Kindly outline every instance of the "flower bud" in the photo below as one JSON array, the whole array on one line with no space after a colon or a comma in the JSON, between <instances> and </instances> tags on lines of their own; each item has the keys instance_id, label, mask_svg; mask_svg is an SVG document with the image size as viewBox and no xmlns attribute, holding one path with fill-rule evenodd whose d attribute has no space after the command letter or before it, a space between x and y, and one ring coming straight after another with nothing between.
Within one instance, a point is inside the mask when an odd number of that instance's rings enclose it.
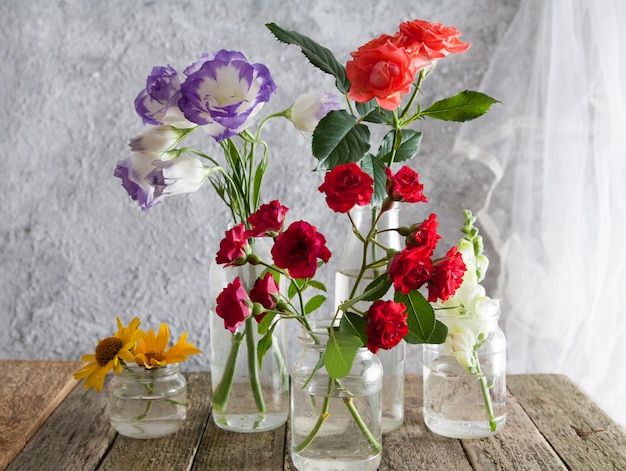
<instances>
[{"instance_id":1,"label":"flower bud","mask_svg":"<svg viewBox=\"0 0 626 471\"><path fill-rule=\"evenodd\" d=\"M316 94L308 93L299 96L287 113L287 117L292 121L296 128L302 131L313 131L321 119L331 111L339 109L337 97L328 93L320 93Z\"/></svg>"}]
</instances>

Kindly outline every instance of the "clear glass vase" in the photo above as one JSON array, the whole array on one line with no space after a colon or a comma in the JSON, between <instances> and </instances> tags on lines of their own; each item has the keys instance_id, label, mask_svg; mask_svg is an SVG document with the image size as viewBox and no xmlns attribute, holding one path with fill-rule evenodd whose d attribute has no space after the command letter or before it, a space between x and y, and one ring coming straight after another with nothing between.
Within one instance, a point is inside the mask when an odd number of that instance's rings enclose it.
<instances>
[{"instance_id":1,"label":"clear glass vase","mask_svg":"<svg viewBox=\"0 0 626 471\"><path fill-rule=\"evenodd\" d=\"M348 470L361 471L376 470L380 464L382 451L381 410L382 369L377 357L365 348L359 349L350 372L346 377L336 380L330 378L320 359L328 341L328 329L320 326L330 324L319 321L314 329L317 342L302 329L298 337L301 349L293 363L291 373L291 459L298 470Z\"/></svg>"},{"instance_id":2,"label":"clear glass vase","mask_svg":"<svg viewBox=\"0 0 626 471\"><path fill-rule=\"evenodd\" d=\"M249 265L225 267L214 263L211 268L210 287L211 304L210 321L210 363L212 386L212 414L215 424L222 429L237 432L261 432L274 429L286 423L289 411L289 375L287 363L287 331L285 322L280 322L275 326L272 336L272 345L264 357L260 368L257 353L257 344L262 337L258 332L258 324L251 315L234 334L224 327L224 321L216 313L216 298L225 286L239 276L248 293L262 271L262 267ZM268 261L269 250L263 239L256 239L253 251Z\"/></svg>"},{"instance_id":3,"label":"clear glass vase","mask_svg":"<svg viewBox=\"0 0 626 471\"><path fill-rule=\"evenodd\" d=\"M178 363L149 369L139 366L125 366L121 374L114 375L109 384L109 408L110 422L113 428L122 435L134 438L156 438L171 434L181 428L186 418L187 406L187 385L185 377L181 374Z\"/></svg>"},{"instance_id":4,"label":"clear glass vase","mask_svg":"<svg viewBox=\"0 0 626 471\"><path fill-rule=\"evenodd\" d=\"M506 420L506 339L498 324L499 314L485 319L467 318L437 314L437 318L448 326L448 336L445 343L438 345L425 344L423 348L424 378L423 388L424 412L424 420L430 430L440 435L453 438L477 438L490 436L501 430Z\"/></svg>"},{"instance_id":5,"label":"clear glass vase","mask_svg":"<svg viewBox=\"0 0 626 471\"><path fill-rule=\"evenodd\" d=\"M406 345L403 341L391 350L381 350L376 354L381 362L383 369L382 410L382 429L385 434L397 429L402 425L404 418L404 390ZM351 224L346 235L344 249L337 270L335 281L335 309L350 296L363 262L363 244L354 233ZM403 242L398 232L385 230L399 228L399 210L396 206L383 214L377 225L377 241L387 247L401 251ZM370 206L356 206L350 213L356 227L362 235L366 236L381 209ZM379 269L369 269L365 272L359 287L361 291L370 282L382 273L387 268L384 266ZM371 244L366 256L366 263L370 264L384 256L384 252L381 248ZM393 299L393 293L391 289L382 299L386 300ZM364 302L355 306L366 311L369 304Z\"/></svg>"}]
</instances>

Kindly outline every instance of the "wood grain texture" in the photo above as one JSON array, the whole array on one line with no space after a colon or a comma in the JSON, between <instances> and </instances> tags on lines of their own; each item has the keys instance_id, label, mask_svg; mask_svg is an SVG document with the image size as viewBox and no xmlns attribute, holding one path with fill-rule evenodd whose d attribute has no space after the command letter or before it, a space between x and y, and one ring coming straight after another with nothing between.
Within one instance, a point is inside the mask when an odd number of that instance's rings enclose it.
<instances>
[{"instance_id":1,"label":"wood grain texture","mask_svg":"<svg viewBox=\"0 0 626 471\"><path fill-rule=\"evenodd\" d=\"M566 376L558 375L522 375L509 377L508 382L509 388L525 412L538 430L547 440L569 469L585 471L626 470L626 432L613 421L586 395Z\"/></svg>"},{"instance_id":2,"label":"wood grain texture","mask_svg":"<svg viewBox=\"0 0 626 471\"><path fill-rule=\"evenodd\" d=\"M0 470L4 470L11 461L26 444L77 383L72 377L72 373L80 367L81 362L52 361L13 360L0 360L0 369L2 376L0 383Z\"/></svg>"}]
</instances>

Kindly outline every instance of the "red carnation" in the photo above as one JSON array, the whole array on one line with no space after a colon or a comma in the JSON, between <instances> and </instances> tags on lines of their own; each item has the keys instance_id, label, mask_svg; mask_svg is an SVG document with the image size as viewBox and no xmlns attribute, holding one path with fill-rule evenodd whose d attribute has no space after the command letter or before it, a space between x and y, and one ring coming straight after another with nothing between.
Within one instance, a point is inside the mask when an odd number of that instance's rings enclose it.
<instances>
[{"instance_id":1,"label":"red carnation","mask_svg":"<svg viewBox=\"0 0 626 471\"><path fill-rule=\"evenodd\" d=\"M441 237L437 232L438 223L436 219L436 214L430 214L429 218L418 224L410 226L410 233L406 239L406 243L407 247L423 247L427 248L430 256L434 253L437 243Z\"/></svg>"},{"instance_id":2,"label":"red carnation","mask_svg":"<svg viewBox=\"0 0 626 471\"><path fill-rule=\"evenodd\" d=\"M409 203L424 202L428 201L423 192L424 185L419 182L419 174L408 166L404 166L394 175L389 167L385 167L385 171L387 175L387 192L390 198L395 201L401 201Z\"/></svg>"},{"instance_id":3,"label":"red carnation","mask_svg":"<svg viewBox=\"0 0 626 471\"><path fill-rule=\"evenodd\" d=\"M330 259L331 253L326 246L326 239L315 227L304 221L298 221L293 223L283 232L276 237L274 245L271 250L271 253L275 264L280 268L287 269L290 276L294 278L310 278L314 276L317 270L318 258L325 263Z\"/></svg>"},{"instance_id":4,"label":"red carnation","mask_svg":"<svg viewBox=\"0 0 626 471\"><path fill-rule=\"evenodd\" d=\"M394 285L394 289L405 294L418 289L431 279L433 271L433 267L431 258L427 248L422 247L412 248L406 248L395 254L390 263L388 273Z\"/></svg>"},{"instance_id":5,"label":"red carnation","mask_svg":"<svg viewBox=\"0 0 626 471\"><path fill-rule=\"evenodd\" d=\"M274 237L282 230L285 218L288 208L280 204L278 200L274 200L269 203L261 205L257 211L248 217L248 222L251 227L246 233L247 238L269 236Z\"/></svg>"},{"instance_id":6,"label":"red carnation","mask_svg":"<svg viewBox=\"0 0 626 471\"><path fill-rule=\"evenodd\" d=\"M368 310L366 331L368 338L367 348L375 354L380 348L388 350L396 346L409 332L407 321L407 317L406 306L402 303L397 303L393 301L388 301L378 300L373 303Z\"/></svg>"},{"instance_id":7,"label":"red carnation","mask_svg":"<svg viewBox=\"0 0 626 471\"><path fill-rule=\"evenodd\" d=\"M224 320L224 327L234 333L237 329L251 314L250 308L252 303L249 298L247 293L242 284L241 280L238 276L231 283L227 285L217 297L216 314Z\"/></svg>"},{"instance_id":8,"label":"red carnation","mask_svg":"<svg viewBox=\"0 0 626 471\"><path fill-rule=\"evenodd\" d=\"M319 191L326 194L326 201L329 207L336 212L343 213L347 213L356 205L363 206L369 204L374 190L373 187L374 181L372 177L361 169L356 163L349 163L347 164L341 164L326 173L323 184L319 187Z\"/></svg>"},{"instance_id":9,"label":"red carnation","mask_svg":"<svg viewBox=\"0 0 626 471\"><path fill-rule=\"evenodd\" d=\"M436 260L434 264L433 275L428 285L428 301L433 302L439 299L445 301L454 295L457 289L461 286L466 267L461 254L456 247L452 247L442 259Z\"/></svg>"},{"instance_id":10,"label":"red carnation","mask_svg":"<svg viewBox=\"0 0 626 471\"><path fill-rule=\"evenodd\" d=\"M279 294L279 288L272 274L268 272L263 278L259 278L255 281L254 285L249 294L252 301L261 305L266 309L275 309ZM265 315L265 313L255 316L255 321L260 322Z\"/></svg>"},{"instance_id":11,"label":"red carnation","mask_svg":"<svg viewBox=\"0 0 626 471\"><path fill-rule=\"evenodd\" d=\"M226 266L237 265L242 265L246 263L247 256L252 252L245 233L245 225L242 223L225 232L225 237L220 243L220 248L216 257L216 262L219 264L226 264Z\"/></svg>"}]
</instances>

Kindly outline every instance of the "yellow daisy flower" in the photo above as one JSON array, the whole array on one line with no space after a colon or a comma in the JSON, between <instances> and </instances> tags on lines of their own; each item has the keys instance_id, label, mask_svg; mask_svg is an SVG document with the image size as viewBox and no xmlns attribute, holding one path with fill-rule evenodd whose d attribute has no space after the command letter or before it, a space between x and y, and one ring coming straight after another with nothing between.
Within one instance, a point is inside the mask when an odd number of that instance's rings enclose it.
<instances>
[{"instance_id":1,"label":"yellow daisy flower","mask_svg":"<svg viewBox=\"0 0 626 471\"><path fill-rule=\"evenodd\" d=\"M187 338L187 332L183 333L176 344L166 351L168 344L170 335L168 326L163 322L156 337L153 329L147 331L144 335L138 342L134 352L136 363L148 369L174 363L179 363L185 361L189 355L203 352L195 347L194 344L186 342Z\"/></svg>"},{"instance_id":2,"label":"yellow daisy flower","mask_svg":"<svg viewBox=\"0 0 626 471\"><path fill-rule=\"evenodd\" d=\"M114 336L100 340L96 347L95 354L89 354L81 356L81 360L89 363L73 374L76 380L85 379L84 386L87 390L92 386L97 392L102 390L105 377L112 368L117 373L121 373L122 369L122 365L120 359L126 362L134 362L134 357L130 350L134 348L137 341L144 333L138 327L141 321L136 317L130 321L128 327L124 327L118 316L117 318L118 330Z\"/></svg>"}]
</instances>

